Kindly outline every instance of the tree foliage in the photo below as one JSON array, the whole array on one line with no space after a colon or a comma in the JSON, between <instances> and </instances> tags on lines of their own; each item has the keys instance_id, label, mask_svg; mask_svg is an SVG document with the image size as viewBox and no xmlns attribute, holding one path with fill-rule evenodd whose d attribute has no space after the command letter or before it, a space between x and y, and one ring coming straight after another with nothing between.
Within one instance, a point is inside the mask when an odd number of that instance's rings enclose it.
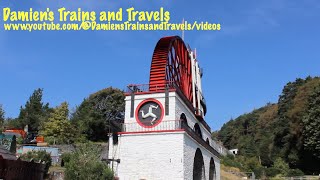
<instances>
[{"instance_id":1,"label":"tree foliage","mask_svg":"<svg viewBox=\"0 0 320 180\"><path fill-rule=\"evenodd\" d=\"M5 119L5 112L1 104L0 105L0 127L2 127L4 123Z\"/></svg>"},{"instance_id":2,"label":"tree foliage","mask_svg":"<svg viewBox=\"0 0 320 180\"><path fill-rule=\"evenodd\" d=\"M238 156L228 155L221 158L221 164L222 164L226 166L239 168L242 172L254 172L254 173L257 178L261 178L263 175L263 171L265 171L264 167L260 165L260 163L257 157L252 157Z\"/></svg>"},{"instance_id":3,"label":"tree foliage","mask_svg":"<svg viewBox=\"0 0 320 180\"><path fill-rule=\"evenodd\" d=\"M238 161L236 161L234 156L232 155L228 155L226 156L222 156L221 160L221 164L224 164L225 166L234 167L241 169L243 169L243 165Z\"/></svg>"},{"instance_id":4,"label":"tree foliage","mask_svg":"<svg viewBox=\"0 0 320 180\"><path fill-rule=\"evenodd\" d=\"M39 88L35 90L26 103L25 106L20 108L20 113L18 118L17 121L18 128L24 128L26 124L27 126L28 124L29 131L38 131L41 127L42 123L48 118L48 114L52 111L51 110L48 103L44 104L42 101L43 91L44 90Z\"/></svg>"},{"instance_id":5,"label":"tree foliage","mask_svg":"<svg viewBox=\"0 0 320 180\"><path fill-rule=\"evenodd\" d=\"M310 96L309 101L308 107L309 107L306 115L303 120L304 127L303 131L304 139L304 144L305 148L315 155L316 157L320 158L320 85L316 87L312 95Z\"/></svg>"},{"instance_id":6,"label":"tree foliage","mask_svg":"<svg viewBox=\"0 0 320 180\"><path fill-rule=\"evenodd\" d=\"M42 163L43 161L45 164L45 173L46 175L52 163L52 161L51 157L49 153L43 150L44 151L30 151L26 153L21 155L20 158L21 160L28 161L40 162Z\"/></svg>"},{"instance_id":7,"label":"tree foliage","mask_svg":"<svg viewBox=\"0 0 320 180\"><path fill-rule=\"evenodd\" d=\"M85 180L89 179L96 180L112 180L113 178L113 172L108 168L107 164L103 162L99 159L100 155L101 149L98 145L96 145L89 143L85 143L87 144L82 144L76 147L76 148L75 152L65 155L64 156L64 164L66 169L65 174L65 179L68 180Z\"/></svg>"},{"instance_id":8,"label":"tree foliage","mask_svg":"<svg viewBox=\"0 0 320 180\"><path fill-rule=\"evenodd\" d=\"M67 102L63 102L61 105L53 109L53 112L51 112L49 117L47 121L45 121L43 125L43 129L40 133L45 136L46 139L54 139L56 144L64 144L73 142L74 137L75 135L75 131L68 118L69 113L68 104Z\"/></svg>"},{"instance_id":9,"label":"tree foliage","mask_svg":"<svg viewBox=\"0 0 320 180\"><path fill-rule=\"evenodd\" d=\"M281 158L287 163L291 169L300 169L307 173L320 173L320 168L316 164L320 164L320 135L319 131L320 127L320 107L320 77L308 77L305 79L297 79L296 81L287 83L282 92L277 103L273 104L269 103L263 107L241 116L224 124L218 134L218 139L222 141L227 148L238 148L241 155L248 157L260 157L262 166L272 167L276 159ZM269 170L271 174L277 171Z\"/></svg>"},{"instance_id":10,"label":"tree foliage","mask_svg":"<svg viewBox=\"0 0 320 180\"><path fill-rule=\"evenodd\" d=\"M4 126L10 128L20 128L20 123L17 118L6 118L4 122Z\"/></svg>"},{"instance_id":11,"label":"tree foliage","mask_svg":"<svg viewBox=\"0 0 320 180\"><path fill-rule=\"evenodd\" d=\"M117 131L117 124L123 122L124 114L124 95L122 91L115 88L109 87L92 94L86 99L85 99L72 115L71 120L73 125L75 125L81 134L86 136L89 140L96 141L107 140L107 133L110 131Z\"/></svg>"},{"instance_id":12,"label":"tree foliage","mask_svg":"<svg viewBox=\"0 0 320 180\"><path fill-rule=\"evenodd\" d=\"M287 175L289 171L289 166L283 159L279 158L277 158L274 163L273 168L277 169L279 170L281 175L283 176L287 176Z\"/></svg>"}]
</instances>

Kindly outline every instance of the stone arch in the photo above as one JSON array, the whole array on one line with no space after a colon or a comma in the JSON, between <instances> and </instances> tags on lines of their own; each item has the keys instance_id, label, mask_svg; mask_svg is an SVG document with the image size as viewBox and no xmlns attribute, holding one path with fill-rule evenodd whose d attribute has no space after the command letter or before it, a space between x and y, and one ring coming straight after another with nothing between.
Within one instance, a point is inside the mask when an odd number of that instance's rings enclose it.
<instances>
[{"instance_id":1,"label":"stone arch","mask_svg":"<svg viewBox=\"0 0 320 180\"><path fill-rule=\"evenodd\" d=\"M216 171L215 166L214 159L211 157L209 169L209 180L215 180L216 178Z\"/></svg>"},{"instance_id":2,"label":"stone arch","mask_svg":"<svg viewBox=\"0 0 320 180\"><path fill-rule=\"evenodd\" d=\"M194 130L197 135L202 138L202 134L201 129L198 123L197 122L194 126Z\"/></svg>"},{"instance_id":3,"label":"stone arch","mask_svg":"<svg viewBox=\"0 0 320 180\"><path fill-rule=\"evenodd\" d=\"M183 113L180 115L181 124L182 128L188 127L188 124L186 115Z\"/></svg>"},{"instance_id":4,"label":"stone arch","mask_svg":"<svg viewBox=\"0 0 320 180\"><path fill-rule=\"evenodd\" d=\"M205 170L203 156L201 150L198 148L197 148L194 159L193 170L193 180L201 180L205 179Z\"/></svg>"}]
</instances>

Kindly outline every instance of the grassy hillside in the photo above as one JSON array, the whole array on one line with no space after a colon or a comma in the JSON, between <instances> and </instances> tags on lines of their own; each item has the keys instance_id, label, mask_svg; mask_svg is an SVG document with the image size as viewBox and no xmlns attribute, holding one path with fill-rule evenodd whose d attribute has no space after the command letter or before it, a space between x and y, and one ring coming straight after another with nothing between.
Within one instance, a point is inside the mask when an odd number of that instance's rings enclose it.
<instances>
[{"instance_id":1,"label":"grassy hillside","mask_svg":"<svg viewBox=\"0 0 320 180\"><path fill-rule=\"evenodd\" d=\"M320 77L309 77L305 79L297 79L296 81L287 83L282 92L277 103L270 103L249 113L241 115L235 119L231 120L224 125L218 133L217 138L224 143L227 148L238 148L241 156L248 158L256 158L259 164L263 167L273 167L276 160L280 158L292 169L299 169L303 171L307 174L320 174Z\"/></svg>"}]
</instances>

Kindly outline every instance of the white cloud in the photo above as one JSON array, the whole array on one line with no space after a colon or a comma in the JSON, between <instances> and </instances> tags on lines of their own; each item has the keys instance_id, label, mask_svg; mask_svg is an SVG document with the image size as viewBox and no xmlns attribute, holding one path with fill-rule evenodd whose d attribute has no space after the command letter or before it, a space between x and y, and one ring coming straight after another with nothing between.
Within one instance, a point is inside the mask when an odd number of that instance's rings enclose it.
<instances>
[{"instance_id":1,"label":"white cloud","mask_svg":"<svg viewBox=\"0 0 320 180\"><path fill-rule=\"evenodd\" d=\"M218 32L198 32L199 34L196 43L202 43L211 44L215 41L220 37L231 36L236 36L246 32L251 32L267 31L276 28L281 28L281 24L285 22L287 19L291 19L298 16L302 16L306 17L311 16L314 18L314 15L319 12L320 6L320 2L316 0L310 0L294 2L290 0L268 0L264 1L257 1L256 4L251 7L244 8L240 8L236 11L229 11L229 13L225 7L225 12L219 12L223 14L223 19L219 19L220 22L222 22L222 30Z\"/></svg>"}]
</instances>

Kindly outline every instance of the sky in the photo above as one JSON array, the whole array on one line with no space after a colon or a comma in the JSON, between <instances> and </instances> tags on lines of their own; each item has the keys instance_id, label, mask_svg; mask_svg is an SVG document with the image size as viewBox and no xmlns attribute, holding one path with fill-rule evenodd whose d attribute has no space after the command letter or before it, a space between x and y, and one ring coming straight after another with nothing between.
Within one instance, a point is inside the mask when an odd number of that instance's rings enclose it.
<instances>
[{"instance_id":1,"label":"sky","mask_svg":"<svg viewBox=\"0 0 320 180\"><path fill-rule=\"evenodd\" d=\"M38 88L44 88L43 101L54 107L64 101L68 102L73 109L92 93L110 86L125 89L128 84L143 84L148 83L150 66L154 48L157 42L162 36L181 35L181 31L35 31L31 32L21 31L4 31L2 8L9 7L13 10L27 10L31 8L38 10L49 8L53 10L63 7L73 10L80 9L90 11L115 11L121 8L126 9L132 7L138 10L159 10L161 6L170 13L170 22L179 23L184 19L188 21L207 21L213 23L221 23L221 31L185 31L185 42L197 50L197 56L201 66L204 70L204 75L202 80L203 92L207 102L208 112L205 119L213 130L217 130L230 119L251 111L264 105L269 102L277 102L279 96L283 87L288 82L300 78L320 75L320 23L320 0L265 0L219 1L215 0L207 1L173 0L74 0L1 0L0 5L0 101L6 113L6 117L18 117L20 106L24 105L34 90Z\"/></svg>"}]
</instances>

